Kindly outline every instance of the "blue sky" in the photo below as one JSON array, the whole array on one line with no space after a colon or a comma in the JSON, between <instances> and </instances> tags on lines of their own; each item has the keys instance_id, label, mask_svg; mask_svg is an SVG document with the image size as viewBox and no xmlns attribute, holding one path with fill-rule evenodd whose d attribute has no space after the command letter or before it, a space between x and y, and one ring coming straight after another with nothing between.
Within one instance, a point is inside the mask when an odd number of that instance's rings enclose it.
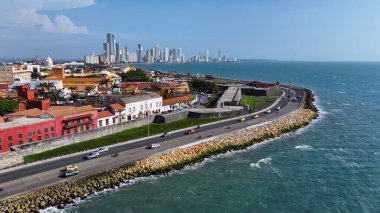
<instances>
[{"instance_id":1,"label":"blue sky","mask_svg":"<svg viewBox=\"0 0 380 213\"><path fill-rule=\"evenodd\" d=\"M92 52L101 54L106 32L113 32L116 40L131 51L135 51L138 43L142 43L145 50L159 43L160 47L181 48L186 55L194 54L209 48L211 54L216 56L218 50L227 55L242 58L293 60L327 60L380 61L380 1L370 0L363 1L351 0L301 0L172 0L48 0L15 0L11 1L1 0L0 13L0 57L45 57L48 53L54 58L80 58Z\"/></svg>"}]
</instances>

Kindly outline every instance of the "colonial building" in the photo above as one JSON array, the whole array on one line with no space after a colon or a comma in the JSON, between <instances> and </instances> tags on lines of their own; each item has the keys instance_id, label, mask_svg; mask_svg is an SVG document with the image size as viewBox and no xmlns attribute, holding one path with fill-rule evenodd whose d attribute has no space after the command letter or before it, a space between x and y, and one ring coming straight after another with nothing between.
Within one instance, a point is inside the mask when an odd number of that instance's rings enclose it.
<instances>
[{"instance_id":1,"label":"colonial building","mask_svg":"<svg viewBox=\"0 0 380 213\"><path fill-rule=\"evenodd\" d=\"M31 79L31 73L33 72L33 68L30 66L25 65L23 66L0 66L0 81L30 81Z\"/></svg>"},{"instance_id":2,"label":"colonial building","mask_svg":"<svg viewBox=\"0 0 380 213\"><path fill-rule=\"evenodd\" d=\"M129 120L133 120L138 118L160 113L161 112L162 102L162 97L154 93L147 93L147 94L131 96L129 97L120 98L120 104L123 105L126 110L127 118Z\"/></svg>"},{"instance_id":3,"label":"colonial building","mask_svg":"<svg viewBox=\"0 0 380 213\"><path fill-rule=\"evenodd\" d=\"M114 115L109 111L101 111L103 112L98 112L98 127L102 127L112 125L116 123L115 115Z\"/></svg>"},{"instance_id":4,"label":"colonial building","mask_svg":"<svg viewBox=\"0 0 380 213\"><path fill-rule=\"evenodd\" d=\"M190 94L185 96L173 98L163 100L163 111L166 112L175 110L179 110L184 108L188 108L196 102L196 97Z\"/></svg>"}]
</instances>

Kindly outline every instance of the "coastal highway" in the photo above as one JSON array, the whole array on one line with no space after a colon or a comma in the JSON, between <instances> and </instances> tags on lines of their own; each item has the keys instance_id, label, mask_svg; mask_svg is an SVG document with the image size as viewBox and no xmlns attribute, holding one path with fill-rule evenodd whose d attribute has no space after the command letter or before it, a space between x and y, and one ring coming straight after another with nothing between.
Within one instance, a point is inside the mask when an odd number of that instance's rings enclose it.
<instances>
[{"instance_id":1,"label":"coastal highway","mask_svg":"<svg viewBox=\"0 0 380 213\"><path fill-rule=\"evenodd\" d=\"M251 115L244 116L247 120L241 123L238 118L202 126L199 128L195 129L195 134L187 135L183 132L177 132L173 133L168 137L153 137L112 147L110 147L108 152L102 153L100 157L92 160L84 160L84 154L75 154L67 156L18 167L6 170L0 171L0 201L13 196L21 194L71 179L88 175L92 173L102 171L154 155L163 152L202 140L224 134L228 132L263 123L286 114L295 110L302 106L305 94L303 89L293 88L295 92L295 96L300 97L295 101L290 101L289 97L281 98L277 104L271 108L272 112L268 114L264 112L259 113L260 117L254 120ZM78 165L80 173L76 176L65 178L61 177L63 166L74 164ZM146 147L153 143L160 143L160 148L156 149L147 149ZM279 106L282 108L277 113L275 108ZM118 156L114 157L114 153L118 153Z\"/></svg>"}]
</instances>

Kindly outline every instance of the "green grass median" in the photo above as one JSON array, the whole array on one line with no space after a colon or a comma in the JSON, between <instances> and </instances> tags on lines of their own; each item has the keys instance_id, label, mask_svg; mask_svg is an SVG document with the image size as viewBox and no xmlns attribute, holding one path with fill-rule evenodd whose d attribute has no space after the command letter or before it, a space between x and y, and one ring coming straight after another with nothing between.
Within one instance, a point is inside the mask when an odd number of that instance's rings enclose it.
<instances>
[{"instance_id":1,"label":"green grass median","mask_svg":"<svg viewBox=\"0 0 380 213\"><path fill-rule=\"evenodd\" d=\"M270 98L263 96L243 96L240 101L240 105L249 105L249 109L253 112L259 111L268 107L272 105L276 100L276 98Z\"/></svg>"},{"instance_id":2,"label":"green grass median","mask_svg":"<svg viewBox=\"0 0 380 213\"><path fill-rule=\"evenodd\" d=\"M123 131L105 136L81 142L64 146L47 151L35 154L24 156L24 163L29 163L55 157L74 153L87 150L119 143L148 136L148 124L143 126ZM216 118L188 118L170 123L165 124L161 124L155 123L149 124L149 131L150 135L153 135L185 128L192 126L199 125L222 120L227 118L225 117L220 117Z\"/></svg>"}]
</instances>

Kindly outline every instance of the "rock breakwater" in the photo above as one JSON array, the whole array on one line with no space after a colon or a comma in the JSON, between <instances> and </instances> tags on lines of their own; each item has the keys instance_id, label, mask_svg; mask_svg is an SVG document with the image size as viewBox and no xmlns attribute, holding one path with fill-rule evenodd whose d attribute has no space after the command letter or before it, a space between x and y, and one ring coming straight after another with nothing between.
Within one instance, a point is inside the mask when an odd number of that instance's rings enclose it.
<instances>
[{"instance_id":1,"label":"rock breakwater","mask_svg":"<svg viewBox=\"0 0 380 213\"><path fill-rule=\"evenodd\" d=\"M22 195L14 197L4 201L0 201L0 212L37 212L41 209L51 206L57 206L62 209L65 205L73 202L75 198L79 197L83 199L96 192L109 188L114 188L122 183L126 182L137 177L161 174L165 174L169 172L183 168L184 166L198 162L205 158L231 150L237 150L242 149L270 138L278 137L282 134L296 130L308 124L317 116L317 112L307 109L299 109L299 110L275 120L261 125L239 130L214 138L210 140L190 147L177 149L141 160L131 164L125 165L102 172L72 180Z\"/></svg>"}]
</instances>

